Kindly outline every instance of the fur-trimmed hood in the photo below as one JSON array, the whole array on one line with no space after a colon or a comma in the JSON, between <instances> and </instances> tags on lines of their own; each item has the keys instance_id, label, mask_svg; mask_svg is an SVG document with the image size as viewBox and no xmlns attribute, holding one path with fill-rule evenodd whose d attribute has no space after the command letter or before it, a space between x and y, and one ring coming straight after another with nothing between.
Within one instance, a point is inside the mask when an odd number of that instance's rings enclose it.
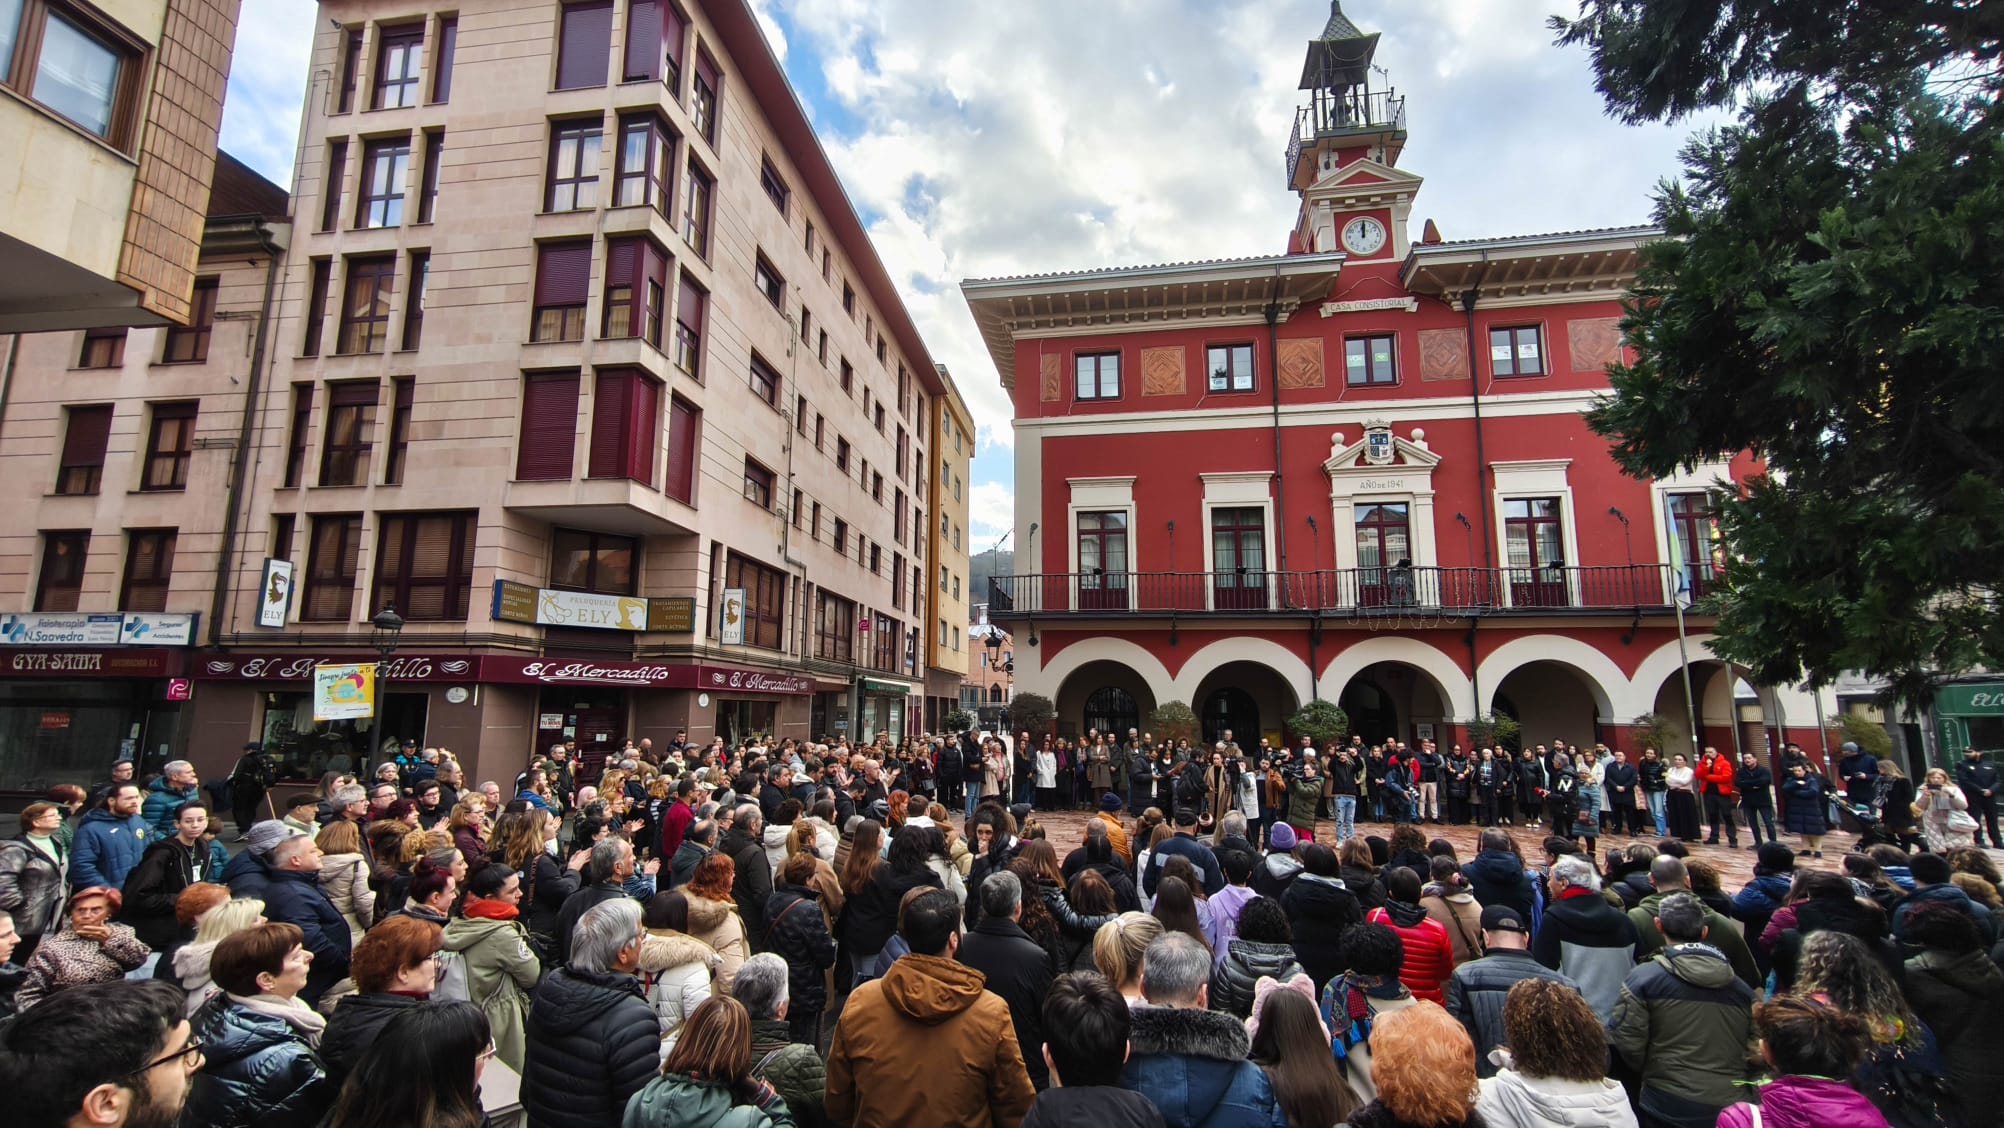
<instances>
[{"instance_id":1,"label":"fur-trimmed hood","mask_svg":"<svg viewBox=\"0 0 2004 1128\"><path fill-rule=\"evenodd\" d=\"M712 900L683 890L687 904L688 922L692 932L711 932L722 924L726 916L733 911L733 906L723 901Z\"/></svg>"},{"instance_id":2,"label":"fur-trimmed hood","mask_svg":"<svg viewBox=\"0 0 2004 1128\"><path fill-rule=\"evenodd\" d=\"M1229 1014L1201 1009L1142 1006L1132 1009L1130 1039L1132 1053L1137 1056L1150 1055L1192 1056L1227 1062L1245 1061L1251 1045L1244 1024Z\"/></svg>"},{"instance_id":3,"label":"fur-trimmed hood","mask_svg":"<svg viewBox=\"0 0 2004 1128\"><path fill-rule=\"evenodd\" d=\"M714 971L722 958L704 942L671 929L648 930L642 942L639 963L641 971L659 972L694 963Z\"/></svg>"}]
</instances>

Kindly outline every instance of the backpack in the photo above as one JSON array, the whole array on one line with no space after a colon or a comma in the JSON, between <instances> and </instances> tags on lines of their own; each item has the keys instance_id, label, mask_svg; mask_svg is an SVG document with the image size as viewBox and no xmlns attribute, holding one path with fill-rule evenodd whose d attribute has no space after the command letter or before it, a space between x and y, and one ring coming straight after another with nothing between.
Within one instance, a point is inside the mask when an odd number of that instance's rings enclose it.
<instances>
[{"instance_id":1,"label":"backpack","mask_svg":"<svg viewBox=\"0 0 2004 1128\"><path fill-rule=\"evenodd\" d=\"M435 956L438 968L435 986L428 999L433 1002L471 1002L468 970L463 952L441 949Z\"/></svg>"}]
</instances>

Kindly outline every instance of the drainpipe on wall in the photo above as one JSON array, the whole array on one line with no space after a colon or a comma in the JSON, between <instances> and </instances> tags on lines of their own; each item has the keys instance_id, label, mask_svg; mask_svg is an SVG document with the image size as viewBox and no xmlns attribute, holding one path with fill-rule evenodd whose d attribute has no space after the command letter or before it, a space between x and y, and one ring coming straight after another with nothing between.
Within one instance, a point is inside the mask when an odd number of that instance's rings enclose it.
<instances>
[{"instance_id":1,"label":"drainpipe on wall","mask_svg":"<svg viewBox=\"0 0 2004 1128\"><path fill-rule=\"evenodd\" d=\"M1495 568L1491 502L1489 487L1490 474L1485 452L1477 342L1475 314L1482 286L1492 268L1485 250L1482 254L1482 272L1474 285L1462 295L1460 305L1464 314L1471 383L1471 401L1475 432L1475 447L1478 494L1477 500L1483 527L1482 558L1485 577L1494 579ZM1472 720L1482 714L1476 636L1481 615L1480 601L1476 601L1475 613L1465 637L1469 658L1473 713Z\"/></svg>"},{"instance_id":2,"label":"drainpipe on wall","mask_svg":"<svg viewBox=\"0 0 2004 1128\"><path fill-rule=\"evenodd\" d=\"M236 542L240 515L246 493L254 425L259 407L271 319L281 255L279 249L271 242L269 227L260 219L254 221L253 230L258 245L268 257L266 279L253 346L235 452L209 613L207 638L210 649L220 648L222 625L228 597L228 581L237 556Z\"/></svg>"}]
</instances>

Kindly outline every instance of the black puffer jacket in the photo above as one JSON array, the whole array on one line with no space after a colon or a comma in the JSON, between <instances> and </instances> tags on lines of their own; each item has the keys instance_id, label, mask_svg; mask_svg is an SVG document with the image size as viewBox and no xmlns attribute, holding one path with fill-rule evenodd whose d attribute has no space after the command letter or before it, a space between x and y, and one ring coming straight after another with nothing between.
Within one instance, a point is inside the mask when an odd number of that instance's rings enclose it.
<instances>
[{"instance_id":1,"label":"black puffer jacket","mask_svg":"<svg viewBox=\"0 0 2004 1128\"><path fill-rule=\"evenodd\" d=\"M1230 1013L1242 1019L1251 1017L1257 980L1263 976L1283 981L1305 971L1289 944L1234 940L1229 943L1227 953L1212 977L1209 1004L1210 1009Z\"/></svg>"},{"instance_id":2,"label":"black puffer jacket","mask_svg":"<svg viewBox=\"0 0 2004 1128\"><path fill-rule=\"evenodd\" d=\"M197 854L174 837L153 842L147 848L140 862L126 877L120 922L130 925L139 939L156 952L169 952L194 937L194 929L182 929L174 911L178 897L195 879L194 864ZM207 844L198 842L196 848L203 860L207 858Z\"/></svg>"},{"instance_id":3,"label":"black puffer jacket","mask_svg":"<svg viewBox=\"0 0 2004 1128\"><path fill-rule=\"evenodd\" d=\"M943 887L938 876L927 868L908 874L897 874L886 864L878 868L869 883L860 892L846 900L837 923L841 941L852 954L868 954L881 951L896 929L897 913L903 896L910 889L921 886Z\"/></svg>"},{"instance_id":4,"label":"black puffer jacket","mask_svg":"<svg viewBox=\"0 0 2004 1128\"><path fill-rule=\"evenodd\" d=\"M192 1021L193 1036L201 1041L205 1063L194 1079L182 1122L213 1128L248 1128L269 1125L308 1125L317 1123L334 1102L339 1088L329 1080L318 1056L284 1019L248 1010L220 994L199 1010Z\"/></svg>"},{"instance_id":5,"label":"black puffer jacket","mask_svg":"<svg viewBox=\"0 0 2004 1128\"><path fill-rule=\"evenodd\" d=\"M1313 980L1318 998L1330 978L1344 969L1341 937L1344 930L1363 921L1363 911L1356 896L1339 879L1303 873L1290 884L1282 900L1294 939L1293 947L1302 966Z\"/></svg>"},{"instance_id":6,"label":"black puffer jacket","mask_svg":"<svg viewBox=\"0 0 2004 1128\"><path fill-rule=\"evenodd\" d=\"M628 1099L646 1085L656 1072L660 1035L656 1015L646 1001L638 979L623 973L596 973L559 969L547 976L536 990L526 1030L527 1046L520 1094L528 1128L599 1128L620 1122Z\"/></svg>"},{"instance_id":7,"label":"black puffer jacket","mask_svg":"<svg viewBox=\"0 0 2004 1128\"><path fill-rule=\"evenodd\" d=\"M341 999L330 1016L320 1042L319 1053L332 1084L341 1085L390 1020L407 1010L423 1005L417 997L379 992L353 994Z\"/></svg>"},{"instance_id":8,"label":"black puffer jacket","mask_svg":"<svg viewBox=\"0 0 2004 1128\"><path fill-rule=\"evenodd\" d=\"M827 1005L826 977L822 973L835 964L837 947L828 930L813 890L781 882L766 904L767 934L759 940L759 950L780 955L788 964L790 1006L795 1013L821 1012Z\"/></svg>"},{"instance_id":9,"label":"black puffer jacket","mask_svg":"<svg viewBox=\"0 0 2004 1128\"><path fill-rule=\"evenodd\" d=\"M761 836L749 833L743 828L735 826L724 834L718 845L718 851L731 857L735 866L732 896L744 921L747 936L751 939L756 950L764 950L760 941L764 934L766 904L773 891L773 873L771 863L764 851Z\"/></svg>"}]
</instances>

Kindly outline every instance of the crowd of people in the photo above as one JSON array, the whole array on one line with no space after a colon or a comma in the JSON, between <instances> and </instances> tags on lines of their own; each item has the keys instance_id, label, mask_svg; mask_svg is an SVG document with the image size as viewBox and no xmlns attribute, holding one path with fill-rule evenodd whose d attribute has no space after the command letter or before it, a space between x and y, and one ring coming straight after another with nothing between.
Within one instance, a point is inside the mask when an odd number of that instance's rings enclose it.
<instances>
[{"instance_id":1,"label":"crowd of people","mask_svg":"<svg viewBox=\"0 0 2004 1128\"><path fill-rule=\"evenodd\" d=\"M1996 774L1897 788L1898 767L1847 749L1830 786L1855 799L1906 798L1910 825L1880 816L1834 865L1817 864L1829 826L1820 790L1813 832L1784 782L1780 842L1761 765L1543 746L1513 756L1400 745L1242 749L1226 735L1204 754L1093 733L1085 742L919 739L900 746L782 741L632 743L591 768L559 744L512 782L468 786L448 750L406 747L358 779L338 773L283 806L238 808L233 855L190 764L175 760L142 787L125 764L92 796L76 788L23 811L21 835L0 848L0 1076L27 1125L478 1125L515 1099L534 1128L936 1124L1546 1128L1558 1125L1995 1128L2004 1121L1983 1092L2004 1075L2004 961L1996 865L1947 814L1984 810ZM1742 817L1757 854L1752 880L1734 892L1688 846L1700 816L1735 846ZM1070 804L1092 808L1080 845L1061 852L1038 817ZM1428 822L1480 824L1472 855L1422 829ZM231 779L259 777L252 747ZM1597 856L1602 833L1629 841Z\"/></svg>"}]
</instances>

